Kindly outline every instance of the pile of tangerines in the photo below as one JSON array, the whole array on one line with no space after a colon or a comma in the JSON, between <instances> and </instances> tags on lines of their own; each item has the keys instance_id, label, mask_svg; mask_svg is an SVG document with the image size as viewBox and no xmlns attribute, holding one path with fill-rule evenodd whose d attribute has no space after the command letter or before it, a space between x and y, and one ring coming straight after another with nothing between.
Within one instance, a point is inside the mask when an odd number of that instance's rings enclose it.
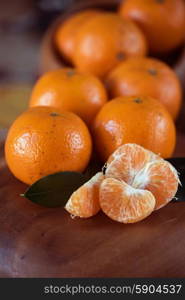
<instances>
[{"instance_id":1,"label":"pile of tangerines","mask_svg":"<svg viewBox=\"0 0 185 300\"><path fill-rule=\"evenodd\" d=\"M97 152L103 163L107 162L105 168L84 185L74 192L66 205L66 209L73 215L81 217L89 217L97 213L100 208L112 219L125 223L138 221L149 215L152 211L165 205L174 197L178 186L178 176L176 170L167 162L163 159L171 156L174 150L176 139L175 121L180 110L182 99L182 92L180 82L173 70L166 63L146 55L167 54L184 43L185 37L185 4L183 0L124 0L117 13L95 10L88 10L79 12L71 16L57 28L54 38L55 45L60 53L69 63L70 67L48 72L42 76L34 86L31 96L29 109L17 118L11 127L6 141L5 150L7 164L14 175L26 184L32 184L44 176L61 171L69 171L82 172L87 168L92 152Z\"/></svg>"}]
</instances>

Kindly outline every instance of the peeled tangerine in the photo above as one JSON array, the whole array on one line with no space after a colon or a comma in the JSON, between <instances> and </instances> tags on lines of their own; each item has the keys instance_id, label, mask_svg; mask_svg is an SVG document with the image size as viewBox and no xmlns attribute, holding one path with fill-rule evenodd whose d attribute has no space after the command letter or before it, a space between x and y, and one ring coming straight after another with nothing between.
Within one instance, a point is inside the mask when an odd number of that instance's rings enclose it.
<instances>
[{"instance_id":1,"label":"peeled tangerine","mask_svg":"<svg viewBox=\"0 0 185 300\"><path fill-rule=\"evenodd\" d=\"M66 210L75 216L84 217L89 217L95 215L101 208L104 213L112 219L124 223L133 223L141 220L145 218L155 210L161 208L174 198L178 188L179 180L177 172L175 168L171 164L152 152L136 144L126 144L119 147L109 158L107 162L105 174L101 173L97 173L93 178L73 193L66 205Z\"/></svg>"},{"instance_id":2,"label":"peeled tangerine","mask_svg":"<svg viewBox=\"0 0 185 300\"><path fill-rule=\"evenodd\" d=\"M179 180L176 169L168 162L164 160L159 156L140 146L135 144L125 144L118 148L109 158L107 163L106 174L107 179L103 181L100 187L100 193L99 197L100 205L105 214L106 214L111 218L120 222L127 223L131 223L139 221L151 214L153 210L159 209L173 199L177 191Z\"/></svg>"}]
</instances>

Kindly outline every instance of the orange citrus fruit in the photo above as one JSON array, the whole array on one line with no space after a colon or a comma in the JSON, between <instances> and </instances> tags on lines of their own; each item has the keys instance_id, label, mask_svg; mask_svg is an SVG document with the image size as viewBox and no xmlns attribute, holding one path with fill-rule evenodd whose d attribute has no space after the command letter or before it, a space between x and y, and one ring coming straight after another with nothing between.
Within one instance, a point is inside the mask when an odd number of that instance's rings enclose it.
<instances>
[{"instance_id":1,"label":"orange citrus fruit","mask_svg":"<svg viewBox=\"0 0 185 300\"><path fill-rule=\"evenodd\" d=\"M112 177L118 180L126 182L130 186L135 189L144 190L150 191L155 198L156 202L155 209L159 209L165 205L174 198L177 191L179 181L177 172L173 166L168 162L163 159L159 156L144 148L138 145L134 144L125 144L118 148L109 158L107 162L106 177Z\"/></svg>"},{"instance_id":2,"label":"orange citrus fruit","mask_svg":"<svg viewBox=\"0 0 185 300\"><path fill-rule=\"evenodd\" d=\"M104 177L103 173L99 172L94 176L86 183L80 187L77 191L73 192L65 207L65 208L70 214L83 218L87 218L92 216L98 213L100 209L99 198L99 188L101 183L104 178Z\"/></svg>"},{"instance_id":3,"label":"orange citrus fruit","mask_svg":"<svg viewBox=\"0 0 185 300\"><path fill-rule=\"evenodd\" d=\"M163 104L162 104L157 100L150 97L139 96L137 97L119 97L105 104L99 112L94 120L92 129L95 146L102 160L105 162L112 153L121 145L127 143L136 143L160 155L165 158L170 157L173 153L176 141L176 132L173 120Z\"/></svg>"},{"instance_id":4,"label":"orange citrus fruit","mask_svg":"<svg viewBox=\"0 0 185 300\"><path fill-rule=\"evenodd\" d=\"M97 14L101 12L97 10L85 10L80 12L79 12L71 16L58 26L58 27L55 33L55 43L57 48L62 55L70 61L71 61L75 51L75 38L78 31L80 31L80 27L83 25L90 19Z\"/></svg>"},{"instance_id":5,"label":"orange citrus fruit","mask_svg":"<svg viewBox=\"0 0 185 300\"><path fill-rule=\"evenodd\" d=\"M138 96L136 95L150 96L157 99L165 105L167 109L174 119L176 119L180 109L182 100L182 91L179 79L173 70L169 66L162 62L156 59L142 57L144 58L129 58L120 64L113 70L110 73L107 77L106 82L107 87L111 97L124 96Z\"/></svg>"},{"instance_id":6,"label":"orange citrus fruit","mask_svg":"<svg viewBox=\"0 0 185 300\"><path fill-rule=\"evenodd\" d=\"M97 113L107 100L107 96L106 91L103 85L98 78L90 74L85 74L73 69L67 68L62 69L48 72L41 77L35 85L33 89L30 101L30 106L51 106L76 113L78 115L89 125L95 117Z\"/></svg>"},{"instance_id":7,"label":"orange citrus fruit","mask_svg":"<svg viewBox=\"0 0 185 300\"><path fill-rule=\"evenodd\" d=\"M76 36L76 43L75 52L73 57L73 61L76 67L81 71L87 71L99 77L103 77L121 61L130 56L144 56L147 52L147 46L144 34L141 31L134 23L123 19L115 13L102 13L94 16L83 26L81 26Z\"/></svg>"},{"instance_id":8,"label":"orange citrus fruit","mask_svg":"<svg viewBox=\"0 0 185 300\"><path fill-rule=\"evenodd\" d=\"M106 178L102 183L100 187L100 206L104 213L112 219L119 222L126 223L134 223L139 221L145 218L150 215L153 211L155 206L155 199L151 192L144 190L136 189L122 181L112 178Z\"/></svg>"},{"instance_id":9,"label":"orange citrus fruit","mask_svg":"<svg viewBox=\"0 0 185 300\"><path fill-rule=\"evenodd\" d=\"M59 171L83 171L86 167L90 159L92 146L90 134L84 122L76 115L70 112L62 111L58 109L50 107L36 107L28 109L15 120L10 129L6 140L5 149L6 160L9 167L13 174L20 180L28 184L32 184L33 183L42 177Z\"/></svg>"},{"instance_id":10,"label":"orange citrus fruit","mask_svg":"<svg viewBox=\"0 0 185 300\"><path fill-rule=\"evenodd\" d=\"M184 0L124 0L121 5L120 10L121 16L125 17L135 22L142 29L146 36L149 44L149 46L152 52L165 52L170 51L179 46L185 41L185 4Z\"/></svg>"}]
</instances>

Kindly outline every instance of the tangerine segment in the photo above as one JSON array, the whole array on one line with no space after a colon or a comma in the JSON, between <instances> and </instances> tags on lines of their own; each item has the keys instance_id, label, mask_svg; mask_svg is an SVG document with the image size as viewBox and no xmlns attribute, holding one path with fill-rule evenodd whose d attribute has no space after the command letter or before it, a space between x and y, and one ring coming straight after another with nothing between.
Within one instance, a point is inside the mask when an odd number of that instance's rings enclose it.
<instances>
[{"instance_id":1,"label":"tangerine segment","mask_svg":"<svg viewBox=\"0 0 185 300\"><path fill-rule=\"evenodd\" d=\"M104 178L103 172L99 172L87 182L72 194L65 207L65 208L70 214L83 218L87 218L92 216L98 213L100 209L99 200L99 188L101 183Z\"/></svg>"},{"instance_id":2,"label":"tangerine segment","mask_svg":"<svg viewBox=\"0 0 185 300\"><path fill-rule=\"evenodd\" d=\"M168 162L164 160L159 160L161 161L155 161L147 163L145 167L137 174L134 180L132 185L134 188L145 189L151 192L154 196L156 200L156 204L155 209L159 209L165 205L173 199L176 193L178 188L178 184L180 183L176 169Z\"/></svg>"},{"instance_id":3,"label":"tangerine segment","mask_svg":"<svg viewBox=\"0 0 185 300\"><path fill-rule=\"evenodd\" d=\"M118 180L113 178L107 178L103 180L100 186L100 205L104 213L112 219L119 222L126 223L134 223L144 219L152 213L155 207L156 202L154 197L151 192L146 190L136 189L130 186L123 181Z\"/></svg>"},{"instance_id":4,"label":"tangerine segment","mask_svg":"<svg viewBox=\"0 0 185 300\"><path fill-rule=\"evenodd\" d=\"M147 150L139 145L130 143L121 146L110 156L107 162L106 176L108 177L112 177L117 179L122 180L131 185L132 185L133 182L135 177L140 170L142 170L147 163L152 161L161 160L161 157L148 150Z\"/></svg>"}]
</instances>

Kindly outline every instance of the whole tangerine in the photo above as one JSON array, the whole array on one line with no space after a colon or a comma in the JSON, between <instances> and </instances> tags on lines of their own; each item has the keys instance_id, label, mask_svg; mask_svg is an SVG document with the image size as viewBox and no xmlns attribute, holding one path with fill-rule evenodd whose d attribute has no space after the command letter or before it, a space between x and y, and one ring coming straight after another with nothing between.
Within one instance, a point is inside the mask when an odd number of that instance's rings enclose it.
<instances>
[{"instance_id":1,"label":"whole tangerine","mask_svg":"<svg viewBox=\"0 0 185 300\"><path fill-rule=\"evenodd\" d=\"M76 36L76 47L73 59L75 66L81 71L87 71L99 77L103 77L113 68L127 57L132 56L145 56L147 52L147 46L145 36L137 26L132 22L128 20L125 20L115 13L102 13L96 15L88 21L85 25L81 27Z\"/></svg>"},{"instance_id":2,"label":"whole tangerine","mask_svg":"<svg viewBox=\"0 0 185 300\"><path fill-rule=\"evenodd\" d=\"M30 101L30 106L52 106L60 109L74 112L78 115L89 125L92 121L101 107L105 104L107 100L107 96L105 88L100 80L94 76L90 74L85 74L73 69L67 68L57 70L48 72L43 75L34 86Z\"/></svg>"},{"instance_id":3,"label":"whole tangerine","mask_svg":"<svg viewBox=\"0 0 185 300\"><path fill-rule=\"evenodd\" d=\"M130 143L138 144L160 155L165 158L171 156L174 150L176 139L176 132L173 120L164 106L156 99L146 96L142 96L138 97L120 97L116 98L104 105L96 117L93 124L92 130L94 138L95 147L101 158L105 162L108 158L117 148L123 144Z\"/></svg>"},{"instance_id":4,"label":"whole tangerine","mask_svg":"<svg viewBox=\"0 0 185 300\"><path fill-rule=\"evenodd\" d=\"M56 31L54 36L55 44L58 50L67 60L71 61L75 51L75 38L77 33L80 29L81 26L85 24L88 20L97 14L101 12L100 11L91 9L88 10L81 11L79 12L74 14L68 18L62 23L57 27Z\"/></svg>"},{"instance_id":5,"label":"whole tangerine","mask_svg":"<svg viewBox=\"0 0 185 300\"><path fill-rule=\"evenodd\" d=\"M88 129L82 120L77 116L75 114L50 107L35 107L27 110L16 119L9 130L5 146L5 154L7 163L11 171L18 179L27 184L31 184L41 178L41 177L61 171L83 171L86 167L89 161L91 154L91 138Z\"/></svg>"},{"instance_id":6,"label":"whole tangerine","mask_svg":"<svg viewBox=\"0 0 185 300\"><path fill-rule=\"evenodd\" d=\"M136 95L150 96L157 99L166 106L167 109L174 119L176 119L178 115L181 106L182 98L182 91L179 79L175 73L168 65L161 61L156 59L150 58L130 58L120 64L107 76L106 85L110 94L112 98L120 96L138 96Z\"/></svg>"},{"instance_id":7,"label":"whole tangerine","mask_svg":"<svg viewBox=\"0 0 185 300\"><path fill-rule=\"evenodd\" d=\"M179 46L185 41L185 4L184 0L124 0L121 5L119 12L121 16L125 17L135 22L143 31L146 35L150 50L153 52L162 53L170 51Z\"/></svg>"}]
</instances>

